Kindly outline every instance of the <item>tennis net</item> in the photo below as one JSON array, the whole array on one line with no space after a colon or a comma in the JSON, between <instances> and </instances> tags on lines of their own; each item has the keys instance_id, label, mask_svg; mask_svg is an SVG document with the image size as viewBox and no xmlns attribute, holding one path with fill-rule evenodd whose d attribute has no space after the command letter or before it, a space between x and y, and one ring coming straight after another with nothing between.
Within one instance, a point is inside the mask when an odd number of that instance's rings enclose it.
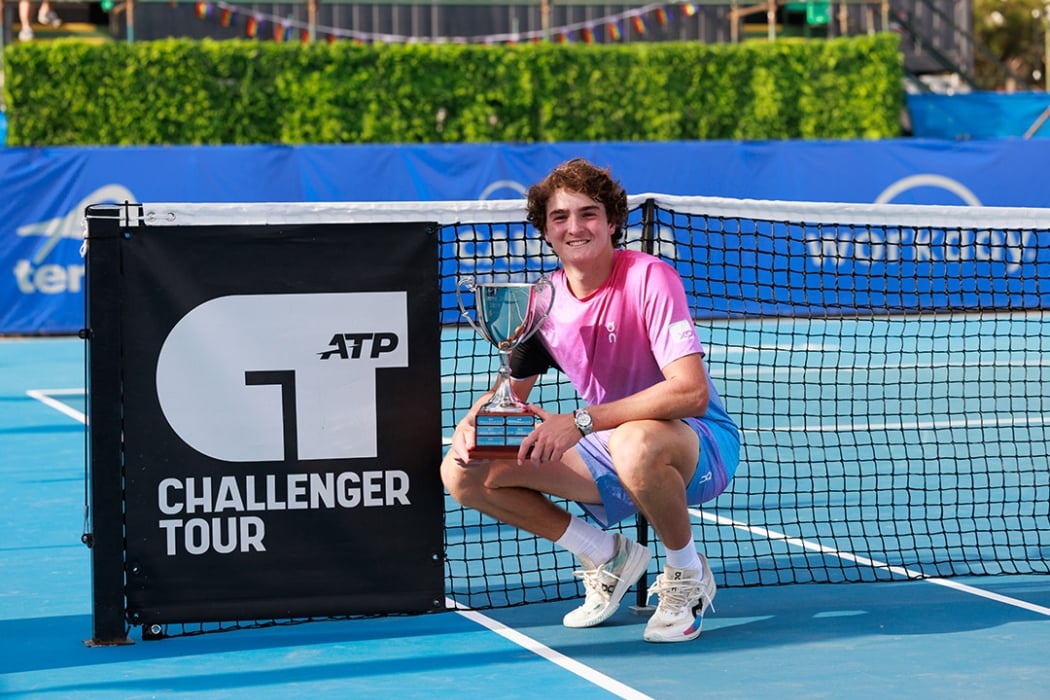
<instances>
[{"instance_id":1,"label":"tennis net","mask_svg":"<svg viewBox=\"0 0 1050 700\"><path fill-rule=\"evenodd\" d=\"M709 556L721 585L744 586L780 583L876 581L915 577L1047 572L1050 549L1050 463L1046 428L1050 401L1047 367L1050 347L1050 210L1005 208L776 202L658 195L631 196L626 246L651 252L673 263L683 278L711 372L742 432L742 461L728 492L694 512L697 544ZM454 292L458 277L508 269L536 278L558 264L551 251L525 222L523 202L480 202L445 212L441 230L444 433L447 441L458 418L495 375L496 355L462 321ZM545 543L447 501L445 530L449 596L463 606L485 608L579 596L572 557ZM563 411L577 406L573 390L553 372L539 382L538 402ZM631 522L617 526L645 538L646 524ZM662 567L659 543L650 542L656 554L652 571Z\"/></svg>"}]
</instances>

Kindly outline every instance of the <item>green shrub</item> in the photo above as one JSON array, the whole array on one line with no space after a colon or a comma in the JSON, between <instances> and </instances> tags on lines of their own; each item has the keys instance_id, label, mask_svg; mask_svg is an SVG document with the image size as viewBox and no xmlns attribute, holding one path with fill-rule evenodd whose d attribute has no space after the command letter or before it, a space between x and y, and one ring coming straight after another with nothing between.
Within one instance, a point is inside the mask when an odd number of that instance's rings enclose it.
<instances>
[{"instance_id":1,"label":"green shrub","mask_svg":"<svg viewBox=\"0 0 1050 700\"><path fill-rule=\"evenodd\" d=\"M73 40L11 44L3 51L10 145L329 143L439 143L752 139L883 138L899 135L903 66L895 34L866 37L711 45L690 43L476 45L315 43L311 44L176 39L148 42L93 45Z\"/></svg>"}]
</instances>

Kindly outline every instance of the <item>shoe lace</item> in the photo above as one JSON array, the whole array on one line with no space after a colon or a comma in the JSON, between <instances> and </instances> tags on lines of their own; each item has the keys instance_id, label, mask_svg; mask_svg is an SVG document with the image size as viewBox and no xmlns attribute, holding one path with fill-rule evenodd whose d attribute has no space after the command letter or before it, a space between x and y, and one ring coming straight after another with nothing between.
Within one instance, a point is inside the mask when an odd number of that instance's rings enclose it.
<instances>
[{"instance_id":1,"label":"shoe lace","mask_svg":"<svg viewBox=\"0 0 1050 700\"><path fill-rule=\"evenodd\" d=\"M582 579L585 589L585 597L589 600L594 596L606 601L610 598L615 587L615 583L622 579L601 566L600 566L592 569L576 570L573 575L578 578Z\"/></svg>"},{"instance_id":2,"label":"shoe lace","mask_svg":"<svg viewBox=\"0 0 1050 700\"><path fill-rule=\"evenodd\" d=\"M655 593L659 598L659 608L674 614L679 613L688 607L693 601L698 599L701 609L705 609L709 606L713 609L711 601L706 599L701 581L697 579L684 579L676 581L668 581L663 574L659 574L654 584L647 590L647 602Z\"/></svg>"}]
</instances>

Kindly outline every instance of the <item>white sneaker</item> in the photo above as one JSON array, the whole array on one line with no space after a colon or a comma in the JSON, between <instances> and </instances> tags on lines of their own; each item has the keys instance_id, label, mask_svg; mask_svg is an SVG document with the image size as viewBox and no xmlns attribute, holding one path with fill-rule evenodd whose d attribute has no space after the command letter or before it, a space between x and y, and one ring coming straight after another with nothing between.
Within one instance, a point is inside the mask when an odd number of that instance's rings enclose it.
<instances>
[{"instance_id":1,"label":"white sneaker","mask_svg":"<svg viewBox=\"0 0 1050 700\"><path fill-rule=\"evenodd\" d=\"M45 10L41 8L37 17L39 24L50 27L56 28L62 25L62 21L54 10Z\"/></svg>"},{"instance_id":2,"label":"white sneaker","mask_svg":"<svg viewBox=\"0 0 1050 700\"><path fill-rule=\"evenodd\" d=\"M20 31L18 37L20 42L28 42L34 40L34 34L33 30L29 27L23 27Z\"/></svg>"},{"instance_id":3,"label":"white sneaker","mask_svg":"<svg viewBox=\"0 0 1050 700\"><path fill-rule=\"evenodd\" d=\"M584 560L584 569L573 574L583 579L586 593L584 604L564 616L563 623L566 627L577 628L596 626L607 620L618 608L624 595L646 570L651 556L650 549L619 534L615 534L616 548L613 558L597 568Z\"/></svg>"},{"instance_id":4,"label":"white sneaker","mask_svg":"<svg viewBox=\"0 0 1050 700\"><path fill-rule=\"evenodd\" d=\"M687 641L697 638L701 632L704 612L712 605L716 592L714 578L705 556L700 554L705 573L703 579L698 579L699 572L691 569L687 570L667 567L647 592L650 597L655 593L659 596L659 605L647 624L643 636L644 640L650 642L674 642Z\"/></svg>"}]
</instances>

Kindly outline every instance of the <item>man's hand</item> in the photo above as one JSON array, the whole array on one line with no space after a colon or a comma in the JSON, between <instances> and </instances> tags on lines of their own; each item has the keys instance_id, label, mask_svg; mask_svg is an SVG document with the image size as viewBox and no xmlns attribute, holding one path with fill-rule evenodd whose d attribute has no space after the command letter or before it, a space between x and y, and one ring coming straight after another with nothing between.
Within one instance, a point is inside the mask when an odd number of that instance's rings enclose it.
<instances>
[{"instance_id":1,"label":"man's hand","mask_svg":"<svg viewBox=\"0 0 1050 700\"><path fill-rule=\"evenodd\" d=\"M572 414L561 414L549 412L533 404L529 404L529 409L542 421L522 443L517 456L518 465L522 465L527 461L536 465L547 462L557 461L583 437L575 424L575 420Z\"/></svg>"},{"instance_id":2,"label":"man's hand","mask_svg":"<svg viewBox=\"0 0 1050 700\"><path fill-rule=\"evenodd\" d=\"M471 413L466 416L457 424L452 437L451 450L457 462L462 466L466 466L470 461L469 451L474 448L476 440L475 414Z\"/></svg>"}]
</instances>

